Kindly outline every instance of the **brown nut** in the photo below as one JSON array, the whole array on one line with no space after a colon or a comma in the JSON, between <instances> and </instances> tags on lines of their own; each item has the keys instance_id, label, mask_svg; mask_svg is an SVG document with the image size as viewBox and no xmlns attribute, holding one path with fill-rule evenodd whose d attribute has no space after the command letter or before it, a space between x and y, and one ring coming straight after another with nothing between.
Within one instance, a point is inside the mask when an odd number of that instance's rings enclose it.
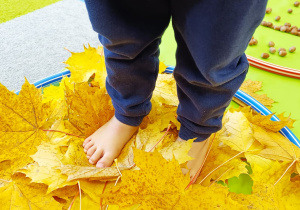
<instances>
[{"instance_id":1,"label":"brown nut","mask_svg":"<svg viewBox=\"0 0 300 210\"><path fill-rule=\"evenodd\" d=\"M295 51L297 49L295 48L297 47L293 46L289 48L289 52L291 52L291 53Z\"/></svg>"},{"instance_id":2,"label":"brown nut","mask_svg":"<svg viewBox=\"0 0 300 210\"><path fill-rule=\"evenodd\" d=\"M280 31L286 32L285 31L287 30L286 26L282 26L280 27Z\"/></svg>"},{"instance_id":3,"label":"brown nut","mask_svg":"<svg viewBox=\"0 0 300 210\"><path fill-rule=\"evenodd\" d=\"M270 14L272 12L272 8L267 8L266 11L267 14Z\"/></svg>"},{"instance_id":4,"label":"brown nut","mask_svg":"<svg viewBox=\"0 0 300 210\"><path fill-rule=\"evenodd\" d=\"M276 49L274 47L270 47L269 50L269 52L273 54L276 53Z\"/></svg>"},{"instance_id":5,"label":"brown nut","mask_svg":"<svg viewBox=\"0 0 300 210\"><path fill-rule=\"evenodd\" d=\"M298 7L300 4L300 2L299 1L295 1L294 4L295 7Z\"/></svg>"},{"instance_id":6,"label":"brown nut","mask_svg":"<svg viewBox=\"0 0 300 210\"><path fill-rule=\"evenodd\" d=\"M294 28L294 29L291 30L291 34L296 35L298 35L298 30Z\"/></svg>"},{"instance_id":7,"label":"brown nut","mask_svg":"<svg viewBox=\"0 0 300 210\"><path fill-rule=\"evenodd\" d=\"M292 9L288 9L288 13L292 13L294 11Z\"/></svg>"},{"instance_id":8,"label":"brown nut","mask_svg":"<svg viewBox=\"0 0 300 210\"><path fill-rule=\"evenodd\" d=\"M278 21L282 18L280 16L276 16L275 19L277 21Z\"/></svg>"},{"instance_id":9,"label":"brown nut","mask_svg":"<svg viewBox=\"0 0 300 210\"><path fill-rule=\"evenodd\" d=\"M284 26L286 26L291 27L291 23L285 23Z\"/></svg>"},{"instance_id":10,"label":"brown nut","mask_svg":"<svg viewBox=\"0 0 300 210\"><path fill-rule=\"evenodd\" d=\"M262 21L261 24L263 26L267 26L267 22L266 21Z\"/></svg>"},{"instance_id":11,"label":"brown nut","mask_svg":"<svg viewBox=\"0 0 300 210\"><path fill-rule=\"evenodd\" d=\"M271 22L267 22L267 27L273 27L273 23Z\"/></svg>"},{"instance_id":12,"label":"brown nut","mask_svg":"<svg viewBox=\"0 0 300 210\"><path fill-rule=\"evenodd\" d=\"M300 32L298 32L298 36L300 36Z\"/></svg>"},{"instance_id":13,"label":"brown nut","mask_svg":"<svg viewBox=\"0 0 300 210\"><path fill-rule=\"evenodd\" d=\"M291 32L292 28L288 26L286 26L286 31L287 33Z\"/></svg>"},{"instance_id":14,"label":"brown nut","mask_svg":"<svg viewBox=\"0 0 300 210\"><path fill-rule=\"evenodd\" d=\"M272 41L271 41L268 43L269 47L274 47L275 45L276 44Z\"/></svg>"},{"instance_id":15,"label":"brown nut","mask_svg":"<svg viewBox=\"0 0 300 210\"><path fill-rule=\"evenodd\" d=\"M286 51L286 49L284 48L280 48L279 47L278 52L282 51Z\"/></svg>"},{"instance_id":16,"label":"brown nut","mask_svg":"<svg viewBox=\"0 0 300 210\"><path fill-rule=\"evenodd\" d=\"M279 31L280 30L280 26L278 26L274 25L273 28L274 29Z\"/></svg>"},{"instance_id":17,"label":"brown nut","mask_svg":"<svg viewBox=\"0 0 300 210\"><path fill-rule=\"evenodd\" d=\"M253 40L250 40L249 45L250 46L254 45Z\"/></svg>"},{"instance_id":18,"label":"brown nut","mask_svg":"<svg viewBox=\"0 0 300 210\"><path fill-rule=\"evenodd\" d=\"M261 56L262 58L267 59L269 56L269 54L267 53L262 53Z\"/></svg>"},{"instance_id":19,"label":"brown nut","mask_svg":"<svg viewBox=\"0 0 300 210\"><path fill-rule=\"evenodd\" d=\"M254 45L257 45L258 43L259 42L255 39L252 40Z\"/></svg>"},{"instance_id":20,"label":"brown nut","mask_svg":"<svg viewBox=\"0 0 300 210\"><path fill-rule=\"evenodd\" d=\"M279 55L282 57L286 56L287 52L285 51L279 51Z\"/></svg>"}]
</instances>

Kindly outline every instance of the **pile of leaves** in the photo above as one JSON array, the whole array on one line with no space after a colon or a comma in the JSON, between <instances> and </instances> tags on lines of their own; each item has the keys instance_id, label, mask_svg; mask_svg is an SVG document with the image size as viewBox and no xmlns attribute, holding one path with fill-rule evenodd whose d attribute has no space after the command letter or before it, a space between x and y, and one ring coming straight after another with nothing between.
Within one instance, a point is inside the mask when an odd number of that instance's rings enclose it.
<instances>
[{"instance_id":1,"label":"pile of leaves","mask_svg":"<svg viewBox=\"0 0 300 210\"><path fill-rule=\"evenodd\" d=\"M223 120L223 128L210 139L211 147L200 175L194 184L190 183L190 175L181 173L186 162L192 158L187 155L193 140L182 142L175 142L180 125L176 119L176 111L178 103L174 78L169 74L159 74L152 100L153 108L149 115L144 119L137 134L129 141L111 167L100 169L89 163L81 145L84 140L113 116L114 110L104 85L106 75L104 61L101 48L96 49L89 46L81 53L74 53L66 62L71 72L71 78L64 77L58 86L52 86L42 89L37 89L26 80L18 96L0 84L0 203L1 209L164 209L210 209L214 208L225 209L296 209L300 204L300 149L283 136L278 131L285 126L292 126L293 120L280 114L281 122L272 122L269 116L263 116L246 107L231 109L225 113ZM160 72L166 67L161 63Z\"/></svg>"}]
</instances>

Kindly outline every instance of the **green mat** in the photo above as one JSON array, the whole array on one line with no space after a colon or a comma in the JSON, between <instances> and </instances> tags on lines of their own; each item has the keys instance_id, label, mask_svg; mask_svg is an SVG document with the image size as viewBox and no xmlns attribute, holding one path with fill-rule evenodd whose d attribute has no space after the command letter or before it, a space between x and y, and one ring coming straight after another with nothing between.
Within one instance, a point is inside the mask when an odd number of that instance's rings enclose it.
<instances>
[{"instance_id":1,"label":"green mat","mask_svg":"<svg viewBox=\"0 0 300 210\"><path fill-rule=\"evenodd\" d=\"M300 91L300 80L279 75L252 67L250 67L246 79L250 79L263 82L263 90L257 93L262 94L266 94L274 100L276 101L271 109L272 112L279 114L279 113L286 112L286 116L290 113L292 118L297 120L294 125L294 128L291 129L298 138L300 137ZM281 65L288 66L288 67L300 69L300 37L277 31L261 26L260 25L253 36L258 39L258 46L249 46L246 53L254 57L259 58L261 53L268 50L268 41L274 41L277 47L281 47L288 48L292 45L298 47L295 53L288 53L286 57L283 58L277 55L272 55L266 61ZM175 57L176 45L173 30L170 24L163 37L161 46L160 47L161 51L160 60L170 65L176 65ZM300 19L294 20L294 17L287 13L288 8L293 8L295 17L299 17L300 13L300 7L298 8L289 5L293 1L286 1L282 7L283 2L276 0L270 0L269 4L280 2L276 7L281 13L276 13L277 9L273 8L273 12L267 15L265 19L268 20L267 18L273 19L275 16L280 15L282 19L279 23L284 23L288 21L293 25L300 25ZM236 106L233 101L230 106ZM289 18L285 21L285 15ZM284 5L289 3L288 6ZM285 12L287 14L281 14ZM293 23L298 21L299 23Z\"/></svg>"},{"instance_id":2,"label":"green mat","mask_svg":"<svg viewBox=\"0 0 300 210\"><path fill-rule=\"evenodd\" d=\"M51 4L59 1L61 0L2 0L0 4L0 23L2 23L10 20L23 15Z\"/></svg>"}]
</instances>

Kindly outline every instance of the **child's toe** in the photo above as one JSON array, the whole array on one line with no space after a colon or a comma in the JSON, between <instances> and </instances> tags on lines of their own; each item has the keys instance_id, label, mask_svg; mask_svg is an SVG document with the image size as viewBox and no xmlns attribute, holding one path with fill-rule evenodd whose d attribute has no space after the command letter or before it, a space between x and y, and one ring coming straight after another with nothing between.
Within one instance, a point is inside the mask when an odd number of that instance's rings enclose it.
<instances>
[{"instance_id":1,"label":"child's toe","mask_svg":"<svg viewBox=\"0 0 300 210\"><path fill-rule=\"evenodd\" d=\"M91 138L89 137L86 139L85 140L83 143L83 147L89 142L91 141Z\"/></svg>"},{"instance_id":2,"label":"child's toe","mask_svg":"<svg viewBox=\"0 0 300 210\"><path fill-rule=\"evenodd\" d=\"M86 153L94 144L94 142L92 141L88 142L84 147L84 152Z\"/></svg>"},{"instance_id":3,"label":"child's toe","mask_svg":"<svg viewBox=\"0 0 300 210\"><path fill-rule=\"evenodd\" d=\"M86 151L87 156L92 156L95 152L97 148L95 145L91 147L87 150L87 153Z\"/></svg>"},{"instance_id":4,"label":"child's toe","mask_svg":"<svg viewBox=\"0 0 300 210\"><path fill-rule=\"evenodd\" d=\"M105 153L103 157L97 162L96 167L101 168L110 167L112 164L115 158L116 158L115 155L114 155L110 153Z\"/></svg>"},{"instance_id":5,"label":"child's toe","mask_svg":"<svg viewBox=\"0 0 300 210\"><path fill-rule=\"evenodd\" d=\"M89 160L90 163L93 164L97 163L97 162L101 157L103 154L103 150L101 149L97 149L94 153Z\"/></svg>"}]
</instances>

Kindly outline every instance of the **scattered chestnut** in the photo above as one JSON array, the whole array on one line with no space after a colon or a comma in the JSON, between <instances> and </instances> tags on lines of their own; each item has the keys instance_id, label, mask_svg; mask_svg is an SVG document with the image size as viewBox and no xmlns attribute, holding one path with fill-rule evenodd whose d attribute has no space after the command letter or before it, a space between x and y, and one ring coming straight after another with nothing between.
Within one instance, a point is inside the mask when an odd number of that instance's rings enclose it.
<instances>
[{"instance_id":1,"label":"scattered chestnut","mask_svg":"<svg viewBox=\"0 0 300 210\"><path fill-rule=\"evenodd\" d=\"M273 28L274 29L279 31L280 30L280 26L278 26L274 25Z\"/></svg>"},{"instance_id":2,"label":"scattered chestnut","mask_svg":"<svg viewBox=\"0 0 300 210\"><path fill-rule=\"evenodd\" d=\"M291 30L291 34L296 35L298 35L298 30L294 28L294 29Z\"/></svg>"},{"instance_id":3,"label":"scattered chestnut","mask_svg":"<svg viewBox=\"0 0 300 210\"><path fill-rule=\"evenodd\" d=\"M284 48L280 48L279 47L278 52L282 51L286 51L286 49Z\"/></svg>"},{"instance_id":4,"label":"scattered chestnut","mask_svg":"<svg viewBox=\"0 0 300 210\"><path fill-rule=\"evenodd\" d=\"M266 21L262 21L261 24L263 26L267 26L267 22Z\"/></svg>"},{"instance_id":5,"label":"scattered chestnut","mask_svg":"<svg viewBox=\"0 0 300 210\"><path fill-rule=\"evenodd\" d=\"M282 26L280 27L280 31L286 32L285 31L287 30L286 26Z\"/></svg>"},{"instance_id":6,"label":"scattered chestnut","mask_svg":"<svg viewBox=\"0 0 300 210\"><path fill-rule=\"evenodd\" d=\"M255 39L252 39L253 43L253 45L257 45L258 43L259 42Z\"/></svg>"},{"instance_id":7,"label":"scattered chestnut","mask_svg":"<svg viewBox=\"0 0 300 210\"><path fill-rule=\"evenodd\" d=\"M267 59L269 56L269 54L267 53L262 53L261 56L262 58Z\"/></svg>"},{"instance_id":8,"label":"scattered chestnut","mask_svg":"<svg viewBox=\"0 0 300 210\"><path fill-rule=\"evenodd\" d=\"M266 11L267 14L270 14L272 12L272 8L267 8ZM295 6L295 3L294 4Z\"/></svg>"},{"instance_id":9,"label":"scattered chestnut","mask_svg":"<svg viewBox=\"0 0 300 210\"><path fill-rule=\"evenodd\" d=\"M297 47L293 46L289 48L289 52L291 52L291 53L295 51L297 49L295 48Z\"/></svg>"},{"instance_id":10,"label":"scattered chestnut","mask_svg":"<svg viewBox=\"0 0 300 210\"><path fill-rule=\"evenodd\" d=\"M275 19L277 21L278 21L282 18L280 16L276 16Z\"/></svg>"},{"instance_id":11,"label":"scattered chestnut","mask_svg":"<svg viewBox=\"0 0 300 210\"><path fill-rule=\"evenodd\" d=\"M269 50L269 52L273 54L276 53L276 49L274 47L270 47Z\"/></svg>"},{"instance_id":12,"label":"scattered chestnut","mask_svg":"<svg viewBox=\"0 0 300 210\"><path fill-rule=\"evenodd\" d=\"M286 56L287 52L285 51L279 51L279 55L282 57Z\"/></svg>"},{"instance_id":13,"label":"scattered chestnut","mask_svg":"<svg viewBox=\"0 0 300 210\"><path fill-rule=\"evenodd\" d=\"M269 47L274 47L275 45L276 44L272 41L271 41L267 44L269 44Z\"/></svg>"}]
</instances>

